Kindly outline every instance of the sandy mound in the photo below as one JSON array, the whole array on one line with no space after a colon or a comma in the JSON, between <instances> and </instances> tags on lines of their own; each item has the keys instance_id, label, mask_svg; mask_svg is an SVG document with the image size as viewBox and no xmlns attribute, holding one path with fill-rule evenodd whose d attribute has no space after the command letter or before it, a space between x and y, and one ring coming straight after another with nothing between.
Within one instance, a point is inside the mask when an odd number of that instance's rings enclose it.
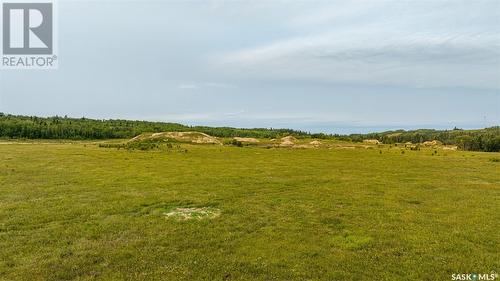
<instances>
[{"instance_id":1,"label":"sandy mound","mask_svg":"<svg viewBox=\"0 0 500 281\"><path fill-rule=\"evenodd\" d=\"M216 138L201 132L160 132L162 133L146 134L142 134L131 139L130 142L136 141L155 140L161 141L162 140L173 140L181 142L193 143L200 144L215 144L222 145L222 143Z\"/></svg>"},{"instance_id":2,"label":"sandy mound","mask_svg":"<svg viewBox=\"0 0 500 281\"><path fill-rule=\"evenodd\" d=\"M380 144L380 141L375 139L366 139L368 140L364 140L363 143L368 144L376 145Z\"/></svg>"},{"instance_id":3,"label":"sandy mound","mask_svg":"<svg viewBox=\"0 0 500 281\"><path fill-rule=\"evenodd\" d=\"M444 149L442 150L450 150L454 151L458 149L458 147L456 146L446 146L442 148Z\"/></svg>"},{"instance_id":4,"label":"sandy mound","mask_svg":"<svg viewBox=\"0 0 500 281\"><path fill-rule=\"evenodd\" d=\"M313 140L315 141L312 141L307 144L297 145L293 145L294 148L319 148L323 143L317 140Z\"/></svg>"},{"instance_id":5,"label":"sandy mound","mask_svg":"<svg viewBox=\"0 0 500 281\"><path fill-rule=\"evenodd\" d=\"M322 145L322 142L315 140L316 141L312 141L308 144L315 146L319 146Z\"/></svg>"},{"instance_id":6,"label":"sandy mound","mask_svg":"<svg viewBox=\"0 0 500 281\"><path fill-rule=\"evenodd\" d=\"M235 137L233 138L233 139L242 143L258 143L261 142L257 139L253 138Z\"/></svg>"},{"instance_id":7,"label":"sandy mound","mask_svg":"<svg viewBox=\"0 0 500 281\"><path fill-rule=\"evenodd\" d=\"M434 146L441 145L443 144L439 141L435 140L431 141L427 141L423 142L423 145L426 146Z\"/></svg>"},{"instance_id":8,"label":"sandy mound","mask_svg":"<svg viewBox=\"0 0 500 281\"><path fill-rule=\"evenodd\" d=\"M295 137L291 136L287 136L282 138L281 137L281 141L280 146L285 147L289 147L294 145L296 140L298 140Z\"/></svg>"}]
</instances>

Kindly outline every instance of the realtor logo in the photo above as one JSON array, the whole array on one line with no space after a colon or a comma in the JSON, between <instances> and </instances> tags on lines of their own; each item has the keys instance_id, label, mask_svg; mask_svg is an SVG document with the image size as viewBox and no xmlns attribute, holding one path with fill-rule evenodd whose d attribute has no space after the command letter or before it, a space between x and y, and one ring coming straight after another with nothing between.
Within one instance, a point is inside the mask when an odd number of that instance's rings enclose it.
<instances>
[{"instance_id":1,"label":"realtor logo","mask_svg":"<svg viewBox=\"0 0 500 281\"><path fill-rule=\"evenodd\" d=\"M2 68L21 69L51 69L57 67L57 57L55 53L55 39L56 39L54 15L54 4L52 1L23 3L15 1L2 2L2 37Z\"/></svg>"},{"instance_id":2,"label":"realtor logo","mask_svg":"<svg viewBox=\"0 0 500 281\"><path fill-rule=\"evenodd\" d=\"M53 36L53 28L52 15L53 7L52 3L3 3L3 54L14 55L21 54L25 55L34 54L52 54Z\"/></svg>"}]
</instances>

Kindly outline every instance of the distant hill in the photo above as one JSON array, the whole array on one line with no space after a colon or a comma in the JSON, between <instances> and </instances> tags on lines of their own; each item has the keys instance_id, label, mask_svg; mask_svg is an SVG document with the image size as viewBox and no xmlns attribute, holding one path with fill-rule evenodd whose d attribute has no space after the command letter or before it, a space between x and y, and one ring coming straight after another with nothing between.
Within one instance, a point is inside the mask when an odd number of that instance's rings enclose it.
<instances>
[{"instance_id":1,"label":"distant hill","mask_svg":"<svg viewBox=\"0 0 500 281\"><path fill-rule=\"evenodd\" d=\"M263 128L245 129L222 127L188 126L176 123L121 120L100 120L84 118L23 116L0 113L0 137L13 138L42 139L98 139L131 138L144 133L173 132L181 132L196 131L219 137L279 138L284 136L291 135L301 138L335 139L358 142L369 139L376 139L383 143L389 144L410 142L415 143L421 143L428 141L437 140L447 145L455 145L464 150L496 152L500 151L500 126L476 130L463 130L459 129L447 130L422 129L409 131L400 130L377 133L343 135L315 134L289 129L273 129Z\"/></svg>"},{"instance_id":2,"label":"distant hill","mask_svg":"<svg viewBox=\"0 0 500 281\"><path fill-rule=\"evenodd\" d=\"M468 150L494 152L500 151L500 127L498 126L488 128L475 130L464 130L460 129L446 130L423 129L407 131L402 130L382 132L383 133L357 134L352 134L348 136L342 136L338 135L337 138L347 140L356 141L362 141L368 139L376 139L383 143L390 144L411 142L416 144L428 141L438 140L439 141L446 145L455 145L462 150Z\"/></svg>"}]
</instances>

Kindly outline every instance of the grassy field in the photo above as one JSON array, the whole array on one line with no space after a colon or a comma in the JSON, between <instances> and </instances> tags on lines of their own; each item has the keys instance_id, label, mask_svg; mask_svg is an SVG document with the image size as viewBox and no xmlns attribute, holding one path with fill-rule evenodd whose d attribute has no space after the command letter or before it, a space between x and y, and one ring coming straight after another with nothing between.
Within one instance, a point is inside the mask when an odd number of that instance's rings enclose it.
<instances>
[{"instance_id":1,"label":"grassy field","mask_svg":"<svg viewBox=\"0 0 500 281\"><path fill-rule=\"evenodd\" d=\"M197 145L182 145L181 149L150 151L131 151L100 147L91 143L35 143L29 144L0 144L0 280L400 280L451 280L451 273L487 273L500 270L500 154L438 150L434 156L434 149L401 152L399 148L385 146L379 149L275 149ZM214 211L217 215L207 218L185 220L165 215L179 208L201 208Z\"/></svg>"}]
</instances>

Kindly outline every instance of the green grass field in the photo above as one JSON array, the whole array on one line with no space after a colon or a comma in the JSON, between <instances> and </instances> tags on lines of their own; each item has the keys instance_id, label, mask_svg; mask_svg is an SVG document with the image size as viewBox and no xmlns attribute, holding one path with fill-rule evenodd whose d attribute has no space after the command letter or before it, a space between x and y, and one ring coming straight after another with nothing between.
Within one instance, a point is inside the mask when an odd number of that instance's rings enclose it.
<instances>
[{"instance_id":1,"label":"green grass field","mask_svg":"<svg viewBox=\"0 0 500 281\"><path fill-rule=\"evenodd\" d=\"M434 150L404 151L386 146L379 149L276 149L198 145L182 145L182 149L150 151L130 151L99 147L91 142L67 143L35 143L29 144L0 144L0 280L451 280L451 273L489 273L500 269L500 153L441 151L432 156ZM165 215L178 208L203 208L217 211L218 216L187 220Z\"/></svg>"}]
</instances>

